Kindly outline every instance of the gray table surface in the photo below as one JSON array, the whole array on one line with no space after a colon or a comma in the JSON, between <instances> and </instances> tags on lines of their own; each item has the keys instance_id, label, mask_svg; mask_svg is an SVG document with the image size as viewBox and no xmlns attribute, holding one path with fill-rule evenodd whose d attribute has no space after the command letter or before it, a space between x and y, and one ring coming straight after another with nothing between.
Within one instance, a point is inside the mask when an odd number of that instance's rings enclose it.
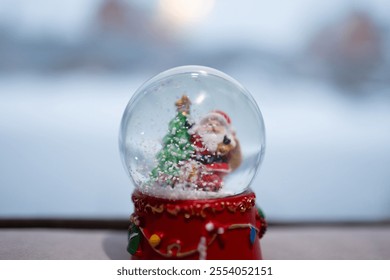
<instances>
[{"instance_id":1,"label":"gray table surface","mask_svg":"<svg viewBox=\"0 0 390 280\"><path fill-rule=\"evenodd\" d=\"M373 226L369 227L357 226L348 227L344 226L339 227L335 226L285 226L281 227L271 227L261 242L264 259L317 259L321 260L340 259L349 259L353 260L364 259L390 259L390 226ZM102 230L52 229L0 229L0 259L25 260L38 259L42 260L51 259L81 259L85 260L112 259L130 259L126 251L127 235L126 231Z\"/></svg>"}]
</instances>

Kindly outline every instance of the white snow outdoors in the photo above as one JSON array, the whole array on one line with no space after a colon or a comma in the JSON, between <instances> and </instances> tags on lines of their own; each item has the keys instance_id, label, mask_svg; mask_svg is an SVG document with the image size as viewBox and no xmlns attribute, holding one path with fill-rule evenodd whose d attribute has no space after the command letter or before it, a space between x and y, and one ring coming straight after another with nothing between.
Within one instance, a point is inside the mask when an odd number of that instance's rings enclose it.
<instances>
[{"instance_id":1,"label":"white snow outdoors","mask_svg":"<svg viewBox=\"0 0 390 280\"><path fill-rule=\"evenodd\" d=\"M115 74L90 74L76 72L59 75L33 74L29 73L9 74L0 71L0 218L18 217L71 218L127 218L132 211L131 194L134 188L124 169L119 155L118 142L119 126L123 111L135 90L147 79L165 69ZM286 78L284 72L276 72L275 78L270 76L267 70L254 72L254 67L237 64L220 69L238 80L252 93L262 112L266 126L267 142L264 162L251 187L256 192L258 203L271 221L374 221L390 219L390 106L389 87L377 87L372 93L354 97L344 93L342 89L323 80L302 78ZM303 26L296 9L290 17L285 10L280 24L273 27L265 28L275 20L270 18L271 13L259 8L252 11L247 7L245 18L258 18L257 13L262 13L266 22L262 29L251 28L251 24L241 19L241 27L254 37L259 36L251 41L255 45L268 40L276 43L275 48L282 50L284 45L297 48L302 39L291 36L290 27L299 35ZM200 35L199 43L192 39L195 48L201 50L210 45L215 49L227 42L234 45L234 41L219 40L216 31L231 17L232 12L206 21L211 28L199 25L194 33ZM347 4L338 7L340 1L329 1L327 12L344 9ZM298 0L307 8L318 6L318 1ZM276 13L277 0L270 9ZM290 41L277 32L290 35ZM15 2L2 0L8 6ZM303 9L299 15L304 15L308 12ZM19 0L19 5L24 5L26 1ZM193 65L197 59L188 59ZM25 34L29 32L25 21ZM60 18L66 17L66 9ZM69 17L73 10L68 8ZM1 24L8 18L3 17ZM0 14L4 15L5 7Z\"/></svg>"}]
</instances>

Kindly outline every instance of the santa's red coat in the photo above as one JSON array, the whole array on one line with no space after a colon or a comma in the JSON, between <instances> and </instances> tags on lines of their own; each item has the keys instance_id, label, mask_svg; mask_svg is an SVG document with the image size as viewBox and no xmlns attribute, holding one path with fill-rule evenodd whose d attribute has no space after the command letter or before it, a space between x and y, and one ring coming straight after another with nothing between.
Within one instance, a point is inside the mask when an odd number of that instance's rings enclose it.
<instances>
[{"instance_id":1,"label":"santa's red coat","mask_svg":"<svg viewBox=\"0 0 390 280\"><path fill-rule=\"evenodd\" d=\"M204 163L206 170L214 172L223 173L227 173L231 172L230 166L226 157L218 155L216 152L212 152L207 149L200 135L198 134L193 134L191 137L191 142L195 148L194 158ZM220 176L224 176L221 173Z\"/></svg>"}]
</instances>

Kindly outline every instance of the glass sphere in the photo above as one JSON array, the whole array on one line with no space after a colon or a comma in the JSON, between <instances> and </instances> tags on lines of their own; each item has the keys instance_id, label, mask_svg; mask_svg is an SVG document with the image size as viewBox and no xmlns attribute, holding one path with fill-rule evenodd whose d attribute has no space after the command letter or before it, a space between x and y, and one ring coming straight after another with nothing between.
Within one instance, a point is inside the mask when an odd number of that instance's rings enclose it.
<instances>
[{"instance_id":1,"label":"glass sphere","mask_svg":"<svg viewBox=\"0 0 390 280\"><path fill-rule=\"evenodd\" d=\"M251 94L233 78L215 69L199 66L182 66L165 71L150 79L139 88L128 103L122 118L119 141L121 155L124 166L139 191L149 195L174 199L203 199L228 196L241 193L249 187L263 158L265 150L265 130L262 115Z\"/></svg>"}]
</instances>

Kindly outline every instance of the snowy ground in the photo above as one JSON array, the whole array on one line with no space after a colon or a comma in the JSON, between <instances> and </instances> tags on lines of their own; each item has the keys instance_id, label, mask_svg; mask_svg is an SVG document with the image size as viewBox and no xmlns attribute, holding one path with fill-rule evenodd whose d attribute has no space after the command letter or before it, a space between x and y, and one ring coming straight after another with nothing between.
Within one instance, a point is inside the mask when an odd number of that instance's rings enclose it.
<instances>
[{"instance_id":1,"label":"snowy ground","mask_svg":"<svg viewBox=\"0 0 390 280\"><path fill-rule=\"evenodd\" d=\"M121 116L132 94L149 76L129 77L99 77L74 75L65 77L34 77L28 76L0 77L0 217L104 217L127 218L132 210L130 198L133 187L122 166L118 149L118 133ZM252 92L262 111L267 129L267 146L265 158L261 169L252 185L259 202L270 220L377 220L390 218L390 99L381 93L358 98L342 95L332 88L319 83L271 81L240 73L236 77Z\"/></svg>"}]
</instances>

